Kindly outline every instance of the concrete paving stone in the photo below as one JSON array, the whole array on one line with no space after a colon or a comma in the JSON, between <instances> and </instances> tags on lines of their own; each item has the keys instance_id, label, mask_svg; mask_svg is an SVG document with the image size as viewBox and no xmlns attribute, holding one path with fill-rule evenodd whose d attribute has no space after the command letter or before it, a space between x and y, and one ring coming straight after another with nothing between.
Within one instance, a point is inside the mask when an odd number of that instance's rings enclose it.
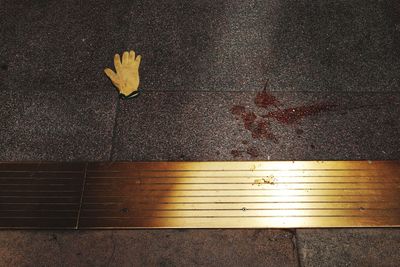
<instances>
[{"instance_id":1,"label":"concrete paving stone","mask_svg":"<svg viewBox=\"0 0 400 267\"><path fill-rule=\"evenodd\" d=\"M104 161L109 160L113 127L115 119L116 96L114 92L93 95L83 91L73 93L65 91L55 94L49 93L49 90L44 89L31 92L13 91L0 91L0 119L1 123L0 130L0 161L36 161L40 160L71 161L87 160L92 161Z\"/></svg>"},{"instance_id":2,"label":"concrete paving stone","mask_svg":"<svg viewBox=\"0 0 400 267\"><path fill-rule=\"evenodd\" d=\"M4 26L5 46L0 51L0 61L2 68L0 72L0 85L8 90L36 90L42 88L43 84L53 85L47 88L51 91L79 91L84 90L95 94L102 93L106 90L113 90L111 83L102 71L106 67L110 67L114 70L113 61L114 54L133 49L143 57L140 71L147 74L141 76L141 86L149 90L167 87L176 89L180 80L179 75L170 67L175 65L178 50L175 32L177 28L174 6L156 1L119 1L118 4L110 1L80 1L68 0L59 3L47 1L39 3L25 3L25 1L6 1L7 19L3 22ZM19 19L24 16L24 20Z\"/></svg>"},{"instance_id":3,"label":"concrete paving stone","mask_svg":"<svg viewBox=\"0 0 400 267\"><path fill-rule=\"evenodd\" d=\"M159 266L297 266L297 254L292 240L293 236L292 232L279 230L144 230L126 230L122 231L0 231L0 263L5 266Z\"/></svg>"},{"instance_id":4,"label":"concrete paving stone","mask_svg":"<svg viewBox=\"0 0 400 267\"><path fill-rule=\"evenodd\" d=\"M270 54L271 30L273 18L272 13L275 9L274 3L270 1L219 1L207 0L194 2L183 2L179 17L181 26L180 31L181 57L181 68L183 88L191 88L204 91L229 90L250 90L266 78L264 73L268 56Z\"/></svg>"},{"instance_id":5,"label":"concrete paving stone","mask_svg":"<svg viewBox=\"0 0 400 267\"><path fill-rule=\"evenodd\" d=\"M322 266L399 266L400 256L398 252L400 248L400 229L302 229L297 231L297 243L299 251L299 255L302 267Z\"/></svg>"},{"instance_id":6,"label":"concrete paving stone","mask_svg":"<svg viewBox=\"0 0 400 267\"><path fill-rule=\"evenodd\" d=\"M280 5L276 13L277 20L272 41L272 54L269 60L268 74L275 80L276 87L299 89L307 91L398 91L399 87L400 49L399 45L400 37L400 6L398 1L365 1L361 0L349 1L278 1Z\"/></svg>"},{"instance_id":7,"label":"concrete paving stone","mask_svg":"<svg viewBox=\"0 0 400 267\"><path fill-rule=\"evenodd\" d=\"M112 89L111 83L104 74L103 69L107 67L113 67L113 57L116 52L121 52L127 49L134 48L127 42L126 33L130 18L129 7L133 5L132 1L126 1L116 4L110 1L83 1L70 0L61 2L47 1L36 2L16 1L5 1L5 10L9 12L5 23L7 28L4 47L1 51L0 60L3 65L7 66L7 70L0 73L5 77L2 86L8 90L19 91L27 91L43 90L43 86L52 93L67 90L71 92L82 91L82 90L96 94Z\"/></svg>"},{"instance_id":8,"label":"concrete paving stone","mask_svg":"<svg viewBox=\"0 0 400 267\"><path fill-rule=\"evenodd\" d=\"M183 5L181 18L182 23L181 48L185 68L182 72L185 88L194 88L200 90L234 90L239 91L256 89L261 81L267 78L271 80L271 89L278 91L399 91L400 51L399 45L400 37L400 5L394 1L274 1L217 1L209 0Z\"/></svg>"},{"instance_id":9,"label":"concrete paving stone","mask_svg":"<svg viewBox=\"0 0 400 267\"><path fill-rule=\"evenodd\" d=\"M253 0L155 1L121 1L117 4L111 1L86 1L68 0L60 2L47 1L35 2L5 0L2 10L1 33L5 44L0 46L0 86L15 90L36 90L45 83L53 85L50 90L88 90L98 93L104 90L104 84L112 86L103 73L104 67L111 66L114 53L132 49L143 55L141 70L142 88L146 90L249 91L258 89L259 83L269 78L271 82L271 91L400 91L400 6L398 1L353 0L349 1L323 1Z\"/></svg>"},{"instance_id":10,"label":"concrete paving stone","mask_svg":"<svg viewBox=\"0 0 400 267\"><path fill-rule=\"evenodd\" d=\"M140 87L146 90L182 90L181 72L182 67L179 63L179 58L182 54L180 50L180 42L179 29L183 26L179 24L178 16L179 1L168 1L144 0L142 1L135 1L135 3L130 9L130 22L126 27L125 37L130 47L136 48L138 54L142 54L142 60L140 68L141 78L141 83Z\"/></svg>"},{"instance_id":11,"label":"concrete paving stone","mask_svg":"<svg viewBox=\"0 0 400 267\"><path fill-rule=\"evenodd\" d=\"M354 93L288 93L282 92L264 93L271 98L275 98L276 106L270 105L265 108L256 106L255 98L262 93L252 92L148 92L131 101L121 101L119 105L113 147L112 160L178 160L321 160L366 159L370 160L399 159L400 133L400 123L398 116L400 109L400 94ZM244 112L239 116L232 114L232 108L242 105ZM250 121L247 125L242 116L250 113L254 111L254 121ZM270 118L261 118L265 114Z\"/></svg>"}]
</instances>

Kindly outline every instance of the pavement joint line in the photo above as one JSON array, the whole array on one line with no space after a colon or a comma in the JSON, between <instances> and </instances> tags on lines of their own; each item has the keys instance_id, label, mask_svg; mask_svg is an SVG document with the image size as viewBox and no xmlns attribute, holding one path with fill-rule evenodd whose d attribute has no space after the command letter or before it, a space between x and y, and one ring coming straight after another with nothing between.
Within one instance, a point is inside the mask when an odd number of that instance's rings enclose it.
<instances>
[{"instance_id":1,"label":"pavement joint line","mask_svg":"<svg viewBox=\"0 0 400 267\"><path fill-rule=\"evenodd\" d=\"M115 113L113 126L112 130L111 145L109 159L111 161L113 161L115 145L116 137L116 131L118 116L120 103L120 99L118 97L116 101Z\"/></svg>"}]
</instances>

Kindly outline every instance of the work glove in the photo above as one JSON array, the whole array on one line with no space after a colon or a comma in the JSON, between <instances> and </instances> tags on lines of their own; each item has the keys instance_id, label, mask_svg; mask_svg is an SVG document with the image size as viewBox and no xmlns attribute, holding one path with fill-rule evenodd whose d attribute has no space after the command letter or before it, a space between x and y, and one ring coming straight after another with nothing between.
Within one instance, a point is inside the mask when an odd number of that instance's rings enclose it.
<instances>
[{"instance_id":1,"label":"work glove","mask_svg":"<svg viewBox=\"0 0 400 267\"><path fill-rule=\"evenodd\" d=\"M139 94L138 86L139 88L139 66L141 61L141 57L139 54L136 58L134 50L129 52L124 52L122 56L122 62L119 54L115 54L114 58L115 72L109 68L104 69L105 73L109 78L112 82L117 88L119 92L121 98L125 99L134 97Z\"/></svg>"}]
</instances>

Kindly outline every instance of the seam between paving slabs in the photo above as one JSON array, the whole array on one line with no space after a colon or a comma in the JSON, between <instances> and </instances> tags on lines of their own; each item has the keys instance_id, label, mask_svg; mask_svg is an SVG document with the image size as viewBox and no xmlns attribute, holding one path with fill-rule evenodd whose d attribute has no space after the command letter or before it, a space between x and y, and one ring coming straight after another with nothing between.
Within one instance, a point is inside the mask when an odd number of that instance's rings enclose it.
<instances>
[{"instance_id":1,"label":"seam between paving slabs","mask_svg":"<svg viewBox=\"0 0 400 267\"><path fill-rule=\"evenodd\" d=\"M327 91L307 90L281 90L273 89L269 88L268 91L275 93L304 93L327 94L356 94L356 95L375 94L383 95L390 94L394 93L399 95L400 91L395 90L387 91L354 91L348 90L350 91L342 90ZM252 93L259 92L263 87L261 84L259 88L242 90L223 90L219 89L213 90L212 89L208 90L189 90L191 91L176 89L146 89L146 92L151 93Z\"/></svg>"},{"instance_id":2,"label":"seam between paving slabs","mask_svg":"<svg viewBox=\"0 0 400 267\"><path fill-rule=\"evenodd\" d=\"M84 175L82 185L81 195L79 207L76 223L75 229L79 229L79 225L81 210L82 210L83 200L85 188L87 174L88 162L85 163L84 171Z\"/></svg>"},{"instance_id":3,"label":"seam between paving slabs","mask_svg":"<svg viewBox=\"0 0 400 267\"><path fill-rule=\"evenodd\" d=\"M118 116L120 103L120 99L118 97L116 101L115 114L113 126L111 140L111 146L110 150L109 159L111 161L113 161L114 153L115 142L116 136L116 129Z\"/></svg>"},{"instance_id":4,"label":"seam between paving slabs","mask_svg":"<svg viewBox=\"0 0 400 267\"><path fill-rule=\"evenodd\" d=\"M300 267L301 267L305 266L302 263L302 259L300 257L299 238L298 240L298 228L297 228L295 229L294 230L294 235L295 241L294 245L295 245L297 261L297 265Z\"/></svg>"}]
</instances>

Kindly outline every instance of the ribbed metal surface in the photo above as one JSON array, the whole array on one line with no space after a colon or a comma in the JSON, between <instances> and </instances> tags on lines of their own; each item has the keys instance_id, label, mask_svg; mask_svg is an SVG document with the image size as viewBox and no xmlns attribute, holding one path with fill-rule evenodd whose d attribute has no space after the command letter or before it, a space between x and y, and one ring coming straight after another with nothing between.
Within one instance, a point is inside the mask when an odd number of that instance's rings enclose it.
<instances>
[{"instance_id":1,"label":"ribbed metal surface","mask_svg":"<svg viewBox=\"0 0 400 267\"><path fill-rule=\"evenodd\" d=\"M80 228L235 228L279 227L363 227L374 226L379 227L400 225L400 161L373 162L361 161L345 161L313 162L194 162L110 163L94 163L88 165L84 196L79 224Z\"/></svg>"},{"instance_id":2,"label":"ribbed metal surface","mask_svg":"<svg viewBox=\"0 0 400 267\"><path fill-rule=\"evenodd\" d=\"M46 229L53 228L76 228L84 179L85 163L6 163L4 162L0 164L0 228L42 228Z\"/></svg>"}]
</instances>

